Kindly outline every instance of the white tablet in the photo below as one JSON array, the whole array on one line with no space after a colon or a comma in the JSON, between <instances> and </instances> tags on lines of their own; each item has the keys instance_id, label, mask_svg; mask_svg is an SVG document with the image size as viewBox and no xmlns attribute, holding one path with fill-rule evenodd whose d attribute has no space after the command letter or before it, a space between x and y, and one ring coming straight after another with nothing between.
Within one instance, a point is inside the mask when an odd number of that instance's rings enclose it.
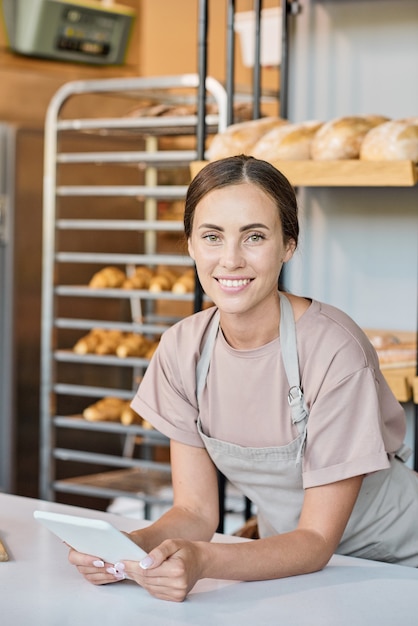
<instances>
[{"instance_id":1,"label":"white tablet","mask_svg":"<svg viewBox=\"0 0 418 626\"><path fill-rule=\"evenodd\" d=\"M34 511L34 518L40 522L66 543L81 553L88 554L112 564L125 560L134 560L139 561L146 556L145 552L126 535L104 520L88 518L43 511Z\"/></svg>"}]
</instances>

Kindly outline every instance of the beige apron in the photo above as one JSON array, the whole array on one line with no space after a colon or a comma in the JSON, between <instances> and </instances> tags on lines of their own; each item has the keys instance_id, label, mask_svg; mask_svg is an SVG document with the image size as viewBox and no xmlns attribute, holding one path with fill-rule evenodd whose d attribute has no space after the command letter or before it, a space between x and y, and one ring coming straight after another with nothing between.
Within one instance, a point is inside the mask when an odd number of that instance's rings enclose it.
<instances>
[{"instance_id":1,"label":"beige apron","mask_svg":"<svg viewBox=\"0 0 418 626\"><path fill-rule=\"evenodd\" d=\"M244 447L206 436L198 417L198 430L205 447L217 468L257 507L260 538L290 531L296 528L302 507L304 496L302 477L303 453L307 435L308 413L300 386L295 326L292 308L288 299L280 293L281 312L280 329L281 352L289 385L289 403L292 422L297 426L299 433L297 438L285 446L261 448ZM337 551L338 553L391 562L396 562L418 567L418 480L415 474L402 463L407 457L405 446L397 455L403 459L393 458L389 469L376 472L365 477L355 506ZM219 327L219 314L212 320L196 371L198 402L205 386L213 348Z\"/></svg>"}]
</instances>

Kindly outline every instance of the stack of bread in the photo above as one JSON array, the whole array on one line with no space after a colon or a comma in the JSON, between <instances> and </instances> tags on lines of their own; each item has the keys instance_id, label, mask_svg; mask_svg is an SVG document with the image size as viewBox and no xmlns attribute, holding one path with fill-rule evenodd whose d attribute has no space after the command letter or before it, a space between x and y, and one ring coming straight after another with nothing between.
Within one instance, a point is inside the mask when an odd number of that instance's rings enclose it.
<instances>
[{"instance_id":1,"label":"stack of bread","mask_svg":"<svg viewBox=\"0 0 418 626\"><path fill-rule=\"evenodd\" d=\"M130 406L130 402L113 396L108 396L83 409L83 418L90 422L105 421L120 422L124 425L128 425L137 424L147 429L152 429L151 424L138 415Z\"/></svg>"},{"instance_id":2,"label":"stack of bread","mask_svg":"<svg viewBox=\"0 0 418 626\"><path fill-rule=\"evenodd\" d=\"M292 123L281 118L262 118L229 126L226 131L215 136L208 151L208 156L211 161L230 156L241 154L248 154L267 161L289 161L296 160L333 161L359 159L370 161L406 160L418 163L418 117L412 117L396 120L392 120L382 115L358 115L340 117L324 122L314 120L297 123Z\"/></svg>"},{"instance_id":3,"label":"stack of bread","mask_svg":"<svg viewBox=\"0 0 418 626\"><path fill-rule=\"evenodd\" d=\"M124 333L118 330L92 329L90 332L78 340L74 346L73 351L78 354L116 355L122 358L133 356L149 359L153 356L159 342L150 339L141 334L131 333Z\"/></svg>"},{"instance_id":4,"label":"stack of bread","mask_svg":"<svg viewBox=\"0 0 418 626\"><path fill-rule=\"evenodd\" d=\"M416 365L417 353L417 344L413 337L404 337L400 336L396 333L370 331L366 331L367 334L378 355L379 361L382 366L412 366Z\"/></svg>"},{"instance_id":5,"label":"stack of bread","mask_svg":"<svg viewBox=\"0 0 418 626\"><path fill-rule=\"evenodd\" d=\"M195 283L194 270L190 268L181 273L170 268L161 268L154 270L145 266L137 266L132 273L128 276L123 271L116 267L110 266L100 270L93 275L89 283L90 287L96 289L118 288L125 289L135 289L148 290L152 292L172 291L179 294L193 292Z\"/></svg>"}]
</instances>

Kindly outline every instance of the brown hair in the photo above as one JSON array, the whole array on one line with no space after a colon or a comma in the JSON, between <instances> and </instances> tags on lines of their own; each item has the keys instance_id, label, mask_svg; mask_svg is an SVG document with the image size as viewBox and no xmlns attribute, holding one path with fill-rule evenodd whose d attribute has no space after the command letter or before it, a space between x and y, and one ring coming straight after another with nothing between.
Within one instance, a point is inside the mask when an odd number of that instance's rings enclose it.
<instances>
[{"instance_id":1,"label":"brown hair","mask_svg":"<svg viewBox=\"0 0 418 626\"><path fill-rule=\"evenodd\" d=\"M190 184L186 197L184 219L184 228L187 239L191 236L194 214L197 204L211 191L233 185L244 183L250 183L257 186L273 199L278 209L281 221L284 243L288 242L293 239L297 247L299 231L297 202L295 193L293 188L285 176L268 162L250 156L240 155L218 160L210 163L201 170Z\"/></svg>"}]
</instances>

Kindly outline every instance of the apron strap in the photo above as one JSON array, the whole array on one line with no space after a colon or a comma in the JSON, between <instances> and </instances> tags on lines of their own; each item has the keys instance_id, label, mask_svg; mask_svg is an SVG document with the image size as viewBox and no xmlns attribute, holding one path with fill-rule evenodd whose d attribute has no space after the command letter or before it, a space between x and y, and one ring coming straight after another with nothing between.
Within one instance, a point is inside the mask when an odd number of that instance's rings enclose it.
<instances>
[{"instance_id":1,"label":"apron strap","mask_svg":"<svg viewBox=\"0 0 418 626\"><path fill-rule=\"evenodd\" d=\"M307 434L307 422L309 413L300 384L300 379L295 322L292 307L288 298L280 293L280 338L282 358L286 374L290 387L288 394L288 400L291 410L293 424L297 426L298 431L302 436L302 442L297 457L296 463L299 464L301 460L306 442Z\"/></svg>"},{"instance_id":2,"label":"apron strap","mask_svg":"<svg viewBox=\"0 0 418 626\"><path fill-rule=\"evenodd\" d=\"M196 396L199 405L199 403L206 380L208 372L214 345L219 328L219 317L220 319L219 311L216 311L212 319L206 336L204 342L203 349L196 367Z\"/></svg>"}]
</instances>

